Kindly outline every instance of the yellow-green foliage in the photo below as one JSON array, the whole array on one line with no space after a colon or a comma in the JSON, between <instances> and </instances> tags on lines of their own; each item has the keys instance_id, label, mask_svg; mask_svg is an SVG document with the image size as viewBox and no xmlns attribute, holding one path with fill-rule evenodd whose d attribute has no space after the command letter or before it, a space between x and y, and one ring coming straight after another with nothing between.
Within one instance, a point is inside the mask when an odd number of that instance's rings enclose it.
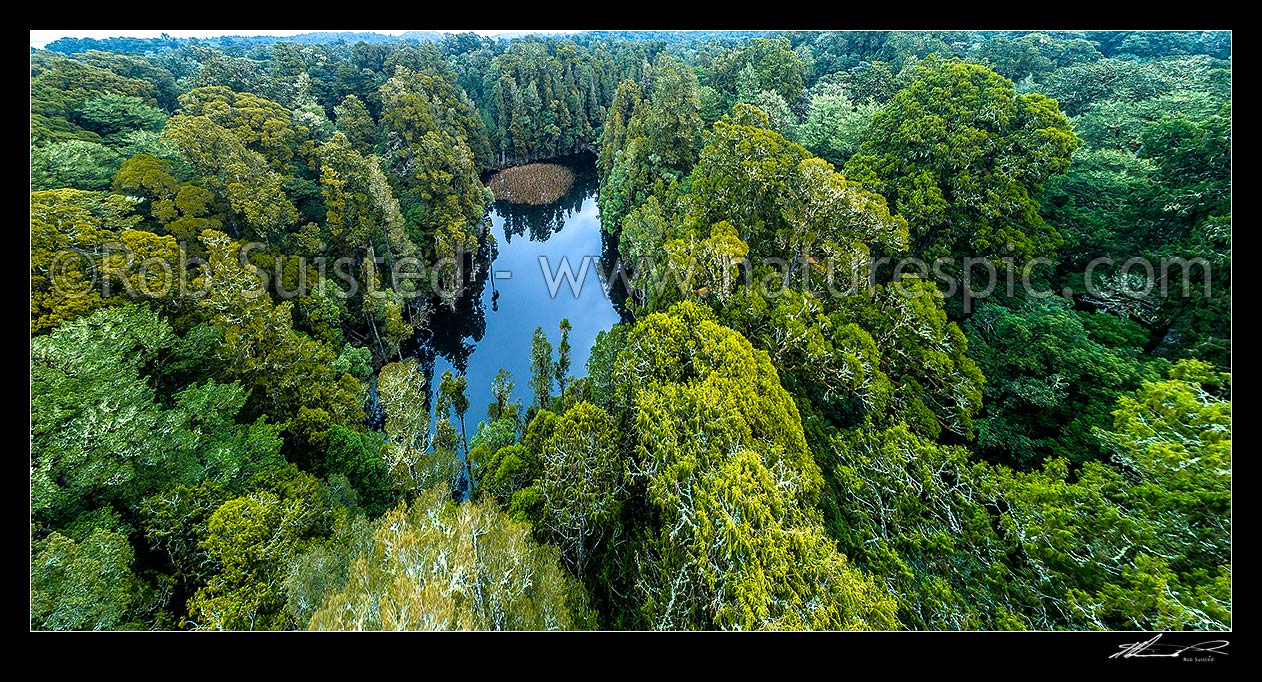
<instances>
[{"instance_id":1,"label":"yellow-green foliage","mask_svg":"<svg viewBox=\"0 0 1262 682\"><path fill-rule=\"evenodd\" d=\"M644 544L637 553L636 594L644 620L650 627L676 629L890 629L896 627L894 599L870 577L849 565L825 533L812 504L823 486L820 472L807 448L797 408L783 388L766 352L756 350L738 333L717 324L707 309L688 302L641 320L629 334L614 374L635 419L634 452L628 466L631 478L643 487L659 516L656 526L644 530Z\"/></svg>"},{"instance_id":2,"label":"yellow-green foliage","mask_svg":"<svg viewBox=\"0 0 1262 682\"><path fill-rule=\"evenodd\" d=\"M453 504L445 487L427 490L410 505L403 505L385 514L377 526L371 548L352 562L345 587L328 597L311 619L310 630L545 630L578 628L590 621L581 587L562 571L557 549L533 542L528 525L504 517L493 502Z\"/></svg>"}]
</instances>

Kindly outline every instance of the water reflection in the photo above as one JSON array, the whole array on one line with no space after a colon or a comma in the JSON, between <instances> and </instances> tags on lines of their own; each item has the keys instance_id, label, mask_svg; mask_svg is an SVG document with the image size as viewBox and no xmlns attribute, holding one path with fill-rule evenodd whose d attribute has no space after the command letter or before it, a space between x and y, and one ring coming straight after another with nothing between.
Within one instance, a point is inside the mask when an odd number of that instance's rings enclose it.
<instances>
[{"instance_id":1,"label":"water reflection","mask_svg":"<svg viewBox=\"0 0 1262 682\"><path fill-rule=\"evenodd\" d=\"M454 309L439 304L427 325L401 344L403 358L416 357L420 371L430 378L442 375L434 372L437 357L442 356L455 373L466 373L469 358L485 334L487 327L484 300L484 295L491 272L487 265L497 257L498 246L493 240L484 240L478 253L468 265L468 272L477 272L465 282L466 291L456 302ZM428 410L433 408L433 386L427 386L425 401ZM384 414L379 419L384 422ZM476 269L474 263L480 264Z\"/></svg>"},{"instance_id":2,"label":"water reflection","mask_svg":"<svg viewBox=\"0 0 1262 682\"><path fill-rule=\"evenodd\" d=\"M415 358L430 379L430 402L445 369L467 375L470 407L467 417L471 439L491 400L490 385L499 368L510 370L515 386L512 397L528 405L531 401L529 382L531 338L536 327L542 327L555 348L559 340L558 324L563 317L571 320L572 374L583 377L590 349L597 333L620 321L627 292L617 280L608 292L602 275L613 273L617 259L616 242L601 231L595 198L597 185L593 154L551 161L569 166L575 175L570 191L555 203L536 206L497 201L491 207L491 242L478 260L485 264L453 311L441 306L432 317L430 328L418 334L403 350ZM580 280L572 287L563 283L551 297L540 257L555 275L563 257Z\"/></svg>"},{"instance_id":3,"label":"water reflection","mask_svg":"<svg viewBox=\"0 0 1262 682\"><path fill-rule=\"evenodd\" d=\"M554 203L542 205L534 205L504 201L494 201L492 211L503 220L503 238L506 243L511 243L513 238L526 234L531 241L544 242L564 227L570 216L581 211L585 200L595 196L598 185L598 180L592 155L587 154L550 161L568 167L574 176L570 190Z\"/></svg>"}]
</instances>

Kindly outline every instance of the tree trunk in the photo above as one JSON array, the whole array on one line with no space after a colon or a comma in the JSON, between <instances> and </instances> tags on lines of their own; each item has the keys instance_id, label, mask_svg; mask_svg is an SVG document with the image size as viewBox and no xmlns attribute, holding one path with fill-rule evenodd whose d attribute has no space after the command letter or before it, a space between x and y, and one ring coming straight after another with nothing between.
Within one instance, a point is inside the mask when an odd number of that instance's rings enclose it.
<instances>
[{"instance_id":1,"label":"tree trunk","mask_svg":"<svg viewBox=\"0 0 1262 682\"><path fill-rule=\"evenodd\" d=\"M578 578L582 581L584 570L584 546L583 521L580 519L578 537L578 553L576 569L578 574Z\"/></svg>"},{"instance_id":2,"label":"tree trunk","mask_svg":"<svg viewBox=\"0 0 1262 682\"><path fill-rule=\"evenodd\" d=\"M385 353L384 346L379 335L375 321L375 317L372 313L368 313L368 316L373 333L375 339L378 347L378 351L384 362L388 362L388 358Z\"/></svg>"},{"instance_id":3,"label":"tree trunk","mask_svg":"<svg viewBox=\"0 0 1262 682\"><path fill-rule=\"evenodd\" d=\"M797 267L802 253L796 252L792 263L787 270L782 284L782 288L788 288L793 273Z\"/></svg>"}]
</instances>

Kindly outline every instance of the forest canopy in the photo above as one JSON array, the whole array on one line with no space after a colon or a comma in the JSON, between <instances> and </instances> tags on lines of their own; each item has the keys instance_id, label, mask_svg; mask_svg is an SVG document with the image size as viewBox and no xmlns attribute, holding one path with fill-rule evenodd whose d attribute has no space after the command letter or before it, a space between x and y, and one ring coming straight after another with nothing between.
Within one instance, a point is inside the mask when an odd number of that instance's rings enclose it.
<instances>
[{"instance_id":1,"label":"forest canopy","mask_svg":"<svg viewBox=\"0 0 1262 682\"><path fill-rule=\"evenodd\" d=\"M31 628L38 630L655 630L1222 630L1232 628L1231 517L1231 47L1230 32L795 31L600 31L510 38L463 33L313 33L287 38L62 38L30 52ZM602 262L619 263L618 323L583 338L576 317L538 328L517 353L530 374L501 370L484 386L459 362L437 366L435 344L485 322L483 292L519 221L564 221L576 187L594 190ZM525 242L554 234L532 224Z\"/></svg>"}]
</instances>

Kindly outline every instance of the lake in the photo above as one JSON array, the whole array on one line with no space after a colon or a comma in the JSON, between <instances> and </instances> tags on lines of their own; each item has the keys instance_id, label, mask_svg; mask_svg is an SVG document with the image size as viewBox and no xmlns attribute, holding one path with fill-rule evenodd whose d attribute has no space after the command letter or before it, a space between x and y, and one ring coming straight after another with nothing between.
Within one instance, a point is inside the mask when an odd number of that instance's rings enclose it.
<instances>
[{"instance_id":1,"label":"lake","mask_svg":"<svg viewBox=\"0 0 1262 682\"><path fill-rule=\"evenodd\" d=\"M568 193L552 204L537 206L496 201L491 208L491 267L481 275L453 312L442 307L432 320L433 335L416 349L422 365L430 368L431 394L435 396L442 373L447 369L467 375L470 406L466 419L470 440L492 401L491 382L501 367L510 371L514 382L513 399L520 399L524 410L533 400L529 384L531 344L534 329L542 327L554 349L559 343L559 323L564 317L570 320L571 372L574 378L585 376L588 354L597 334L620 321L625 291L616 280L611 297L600 274L612 273L617 251L601 228L596 201L597 184L593 154L550 160L568 166L576 176Z\"/></svg>"}]
</instances>

